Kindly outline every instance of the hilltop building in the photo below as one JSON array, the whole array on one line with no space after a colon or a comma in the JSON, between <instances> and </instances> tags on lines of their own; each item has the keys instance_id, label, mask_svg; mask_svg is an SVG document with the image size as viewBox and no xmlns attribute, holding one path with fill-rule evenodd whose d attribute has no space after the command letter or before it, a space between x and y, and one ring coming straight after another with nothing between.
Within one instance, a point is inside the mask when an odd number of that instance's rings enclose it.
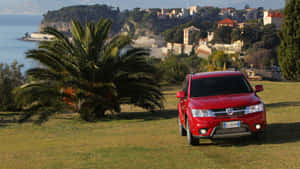
<instances>
[{"instance_id":1,"label":"hilltop building","mask_svg":"<svg viewBox=\"0 0 300 169\"><path fill-rule=\"evenodd\" d=\"M233 8L222 8L220 12L219 13L220 16L230 17L228 16L234 17L236 13L236 10Z\"/></svg>"},{"instance_id":2,"label":"hilltop building","mask_svg":"<svg viewBox=\"0 0 300 169\"><path fill-rule=\"evenodd\" d=\"M214 43L213 48L219 51L223 51L227 54L233 54L242 52L242 49L244 45L243 41L239 40L237 41L236 41L231 44L215 44Z\"/></svg>"},{"instance_id":3,"label":"hilltop building","mask_svg":"<svg viewBox=\"0 0 300 169\"><path fill-rule=\"evenodd\" d=\"M167 55L168 52L171 52L175 54L191 54L192 51L195 51L198 56L204 58L208 59L207 58L212 52L212 48L208 46L208 38L199 39L198 44L193 44L192 41L192 33L196 31L197 32L201 31L200 30L194 26L192 26L183 30L184 32L184 43L167 43L167 45L163 50L164 55ZM210 33L210 38L214 37L213 36L213 33Z\"/></svg>"},{"instance_id":4,"label":"hilltop building","mask_svg":"<svg viewBox=\"0 0 300 169\"><path fill-rule=\"evenodd\" d=\"M184 30L184 44L187 45L191 45L192 43L192 33L196 31L196 32L200 32L200 29L199 29L194 26L190 26L192 27L189 27L185 29Z\"/></svg>"},{"instance_id":5,"label":"hilltop building","mask_svg":"<svg viewBox=\"0 0 300 169\"><path fill-rule=\"evenodd\" d=\"M188 17L189 15L189 10L188 9L182 8L180 14L179 12L178 16L183 17Z\"/></svg>"},{"instance_id":6,"label":"hilltop building","mask_svg":"<svg viewBox=\"0 0 300 169\"><path fill-rule=\"evenodd\" d=\"M211 42L214 38L214 32L208 32L208 38L207 36L208 42Z\"/></svg>"},{"instance_id":7,"label":"hilltop building","mask_svg":"<svg viewBox=\"0 0 300 169\"><path fill-rule=\"evenodd\" d=\"M184 8L180 9L182 10L174 9L166 9L162 8L160 12L157 12L157 17L160 19L175 18L181 18L188 17L189 15L189 10Z\"/></svg>"},{"instance_id":8,"label":"hilltop building","mask_svg":"<svg viewBox=\"0 0 300 169\"><path fill-rule=\"evenodd\" d=\"M283 23L284 19L284 15L278 12L276 12L269 10L265 10L264 13L264 25L273 24L275 25L277 30L281 30L282 28Z\"/></svg>"},{"instance_id":9,"label":"hilltop building","mask_svg":"<svg viewBox=\"0 0 300 169\"><path fill-rule=\"evenodd\" d=\"M227 18L218 22L218 28L220 28L224 26L230 27L234 27L232 28L236 27L237 23L237 21L233 20L229 19L231 18Z\"/></svg>"},{"instance_id":10,"label":"hilltop building","mask_svg":"<svg viewBox=\"0 0 300 169\"><path fill-rule=\"evenodd\" d=\"M199 7L197 6L192 6L189 8L189 12L190 16L192 16L196 14L199 10Z\"/></svg>"},{"instance_id":11,"label":"hilltop building","mask_svg":"<svg viewBox=\"0 0 300 169\"><path fill-rule=\"evenodd\" d=\"M254 19L255 20L259 18L259 10L256 8L250 8L246 9L247 13L245 17L246 17L246 20L249 20Z\"/></svg>"}]
</instances>

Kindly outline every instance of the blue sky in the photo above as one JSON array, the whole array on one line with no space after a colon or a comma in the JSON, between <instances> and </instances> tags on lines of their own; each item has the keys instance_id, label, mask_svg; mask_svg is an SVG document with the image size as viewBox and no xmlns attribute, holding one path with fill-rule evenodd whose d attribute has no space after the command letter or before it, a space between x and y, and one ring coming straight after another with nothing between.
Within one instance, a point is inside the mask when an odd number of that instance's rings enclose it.
<instances>
[{"instance_id":1,"label":"blue sky","mask_svg":"<svg viewBox=\"0 0 300 169\"><path fill-rule=\"evenodd\" d=\"M119 7L122 9L131 9L136 7L147 8L157 7L162 8L175 8L186 7L194 5L205 6L231 7L239 8L243 8L247 3L252 7L259 7L261 6L267 9L274 9L283 8L285 4L285 0L0 0L0 14L41 14L45 13L49 10L59 9L66 6L82 4L106 4Z\"/></svg>"}]
</instances>

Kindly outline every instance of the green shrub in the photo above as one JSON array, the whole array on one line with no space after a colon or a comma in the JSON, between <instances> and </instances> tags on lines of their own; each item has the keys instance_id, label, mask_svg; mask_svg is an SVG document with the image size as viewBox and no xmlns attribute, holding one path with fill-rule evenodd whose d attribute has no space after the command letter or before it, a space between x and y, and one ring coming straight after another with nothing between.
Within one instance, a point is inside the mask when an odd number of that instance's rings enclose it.
<instances>
[{"instance_id":1,"label":"green shrub","mask_svg":"<svg viewBox=\"0 0 300 169\"><path fill-rule=\"evenodd\" d=\"M15 62L10 65L6 64L0 64L0 93L1 97L0 102L0 111L16 111L16 104L14 100L14 97L12 93L13 89L23 84L24 82L24 78L21 72L21 67L22 69L23 65L20 65L16 62Z\"/></svg>"}]
</instances>

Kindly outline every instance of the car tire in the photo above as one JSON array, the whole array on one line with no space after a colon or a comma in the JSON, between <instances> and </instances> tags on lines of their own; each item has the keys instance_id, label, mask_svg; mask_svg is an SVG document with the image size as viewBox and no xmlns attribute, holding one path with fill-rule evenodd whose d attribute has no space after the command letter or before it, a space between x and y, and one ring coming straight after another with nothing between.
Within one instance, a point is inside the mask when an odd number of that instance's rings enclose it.
<instances>
[{"instance_id":1,"label":"car tire","mask_svg":"<svg viewBox=\"0 0 300 169\"><path fill-rule=\"evenodd\" d=\"M182 124L181 123L180 116L178 116L178 123L180 136L186 136L187 134L187 133Z\"/></svg>"},{"instance_id":2,"label":"car tire","mask_svg":"<svg viewBox=\"0 0 300 169\"><path fill-rule=\"evenodd\" d=\"M187 134L187 140L189 145L194 145L192 146L196 145L199 145L199 139L194 137L193 136L191 132L188 120L186 120L186 124L187 132L186 130Z\"/></svg>"}]
</instances>

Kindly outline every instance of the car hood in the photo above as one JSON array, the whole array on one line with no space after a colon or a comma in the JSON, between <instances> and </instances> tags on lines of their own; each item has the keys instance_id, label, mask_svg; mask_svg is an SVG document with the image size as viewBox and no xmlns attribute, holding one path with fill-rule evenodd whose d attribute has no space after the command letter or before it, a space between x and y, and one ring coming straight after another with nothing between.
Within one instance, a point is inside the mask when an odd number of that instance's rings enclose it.
<instances>
[{"instance_id":1,"label":"car hood","mask_svg":"<svg viewBox=\"0 0 300 169\"><path fill-rule=\"evenodd\" d=\"M225 95L211 96L205 97L191 98L190 103L192 108L199 109L219 109L235 107L242 107L257 104L261 102L259 98L259 97L256 96L255 93L248 93L244 94L235 94Z\"/></svg>"}]
</instances>

